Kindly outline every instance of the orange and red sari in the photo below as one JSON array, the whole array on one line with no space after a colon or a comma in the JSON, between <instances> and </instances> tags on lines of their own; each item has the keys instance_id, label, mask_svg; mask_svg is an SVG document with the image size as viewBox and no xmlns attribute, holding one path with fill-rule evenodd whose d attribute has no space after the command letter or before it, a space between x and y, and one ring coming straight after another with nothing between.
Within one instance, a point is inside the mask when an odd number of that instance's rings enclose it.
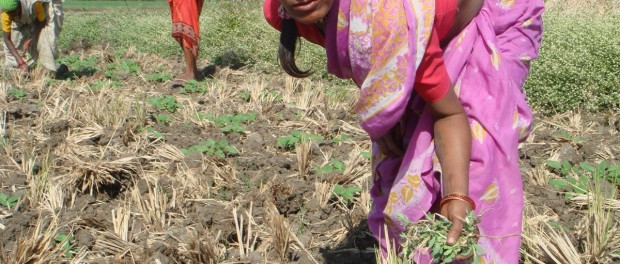
<instances>
[{"instance_id":1,"label":"orange and red sari","mask_svg":"<svg viewBox=\"0 0 620 264\"><path fill-rule=\"evenodd\" d=\"M199 20L204 0L168 0L170 6L172 21L172 37L176 39L181 44L192 52L194 56L197 56L199 48L199 35L200 33Z\"/></svg>"}]
</instances>

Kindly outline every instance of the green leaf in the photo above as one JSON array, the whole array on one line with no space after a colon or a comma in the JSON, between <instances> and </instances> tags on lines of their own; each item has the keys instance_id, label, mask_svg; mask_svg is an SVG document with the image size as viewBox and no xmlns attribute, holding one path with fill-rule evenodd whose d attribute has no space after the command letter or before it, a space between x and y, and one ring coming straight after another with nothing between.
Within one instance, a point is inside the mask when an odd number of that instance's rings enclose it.
<instances>
[{"instance_id":1,"label":"green leaf","mask_svg":"<svg viewBox=\"0 0 620 264\"><path fill-rule=\"evenodd\" d=\"M363 151L365 152L361 152L360 155L365 158L370 159L371 159L372 155L372 153L367 151Z\"/></svg>"},{"instance_id":2,"label":"green leaf","mask_svg":"<svg viewBox=\"0 0 620 264\"><path fill-rule=\"evenodd\" d=\"M561 162L549 160L546 161L547 166L557 169L561 169L562 167L562 166Z\"/></svg>"},{"instance_id":3,"label":"green leaf","mask_svg":"<svg viewBox=\"0 0 620 264\"><path fill-rule=\"evenodd\" d=\"M571 185L565 180L563 179L550 179L548 183L548 184L557 189L562 189L566 188Z\"/></svg>"}]
</instances>

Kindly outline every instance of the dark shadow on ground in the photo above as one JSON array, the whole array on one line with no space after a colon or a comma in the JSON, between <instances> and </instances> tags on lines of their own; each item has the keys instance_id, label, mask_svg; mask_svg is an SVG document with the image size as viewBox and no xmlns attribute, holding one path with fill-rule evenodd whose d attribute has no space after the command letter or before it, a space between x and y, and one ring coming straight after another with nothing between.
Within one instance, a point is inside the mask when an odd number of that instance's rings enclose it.
<instances>
[{"instance_id":1,"label":"dark shadow on ground","mask_svg":"<svg viewBox=\"0 0 620 264\"><path fill-rule=\"evenodd\" d=\"M320 253L323 259L323 263L328 264L376 264L374 249L376 242L368 226L366 218L364 219L353 226L348 232L346 238L340 244L333 248L321 248Z\"/></svg>"}]
</instances>

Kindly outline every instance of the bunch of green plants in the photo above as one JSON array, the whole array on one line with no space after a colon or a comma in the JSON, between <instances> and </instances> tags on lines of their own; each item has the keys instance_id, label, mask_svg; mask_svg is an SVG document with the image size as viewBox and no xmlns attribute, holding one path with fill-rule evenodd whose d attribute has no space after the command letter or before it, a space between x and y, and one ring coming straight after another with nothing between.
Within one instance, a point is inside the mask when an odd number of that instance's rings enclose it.
<instances>
[{"instance_id":1,"label":"bunch of green plants","mask_svg":"<svg viewBox=\"0 0 620 264\"><path fill-rule=\"evenodd\" d=\"M299 143L303 142L323 140L324 138L323 136L315 135L316 134L307 133L295 130L290 132L290 134L282 137L277 138L276 148L281 148L287 150L294 150Z\"/></svg>"},{"instance_id":2,"label":"bunch of green plants","mask_svg":"<svg viewBox=\"0 0 620 264\"><path fill-rule=\"evenodd\" d=\"M160 114L155 115L155 119L158 124L169 125L173 120L172 118L165 114L160 113Z\"/></svg>"},{"instance_id":3,"label":"bunch of green plants","mask_svg":"<svg viewBox=\"0 0 620 264\"><path fill-rule=\"evenodd\" d=\"M171 73L167 72L158 72L150 74L149 74L145 76L145 79L148 81L154 82L158 82L162 83L172 79L173 75Z\"/></svg>"},{"instance_id":4,"label":"bunch of green plants","mask_svg":"<svg viewBox=\"0 0 620 264\"><path fill-rule=\"evenodd\" d=\"M199 82L195 80L189 80L179 90L180 93L197 94L204 94L207 92L206 85L204 82Z\"/></svg>"},{"instance_id":5,"label":"bunch of green plants","mask_svg":"<svg viewBox=\"0 0 620 264\"><path fill-rule=\"evenodd\" d=\"M8 90L8 96L13 97L17 100L21 101L22 100L26 97L26 95L25 91L17 88L16 88L13 87Z\"/></svg>"},{"instance_id":6,"label":"bunch of green plants","mask_svg":"<svg viewBox=\"0 0 620 264\"><path fill-rule=\"evenodd\" d=\"M480 221L473 211L468 213L464 220L464 227L460 237L454 245L448 245L447 242L448 233L452 224L448 219L441 215L430 213L425 215L425 218L416 222L411 222L403 215L398 216L406 231L401 234L402 243L402 257L408 260L412 260L417 248L428 248L435 263L442 264L448 264L454 262L457 256L472 256L472 264L480 264L480 256L484 254L483 250L477 243L479 236L477 233L477 223Z\"/></svg>"},{"instance_id":7,"label":"bunch of green plants","mask_svg":"<svg viewBox=\"0 0 620 264\"><path fill-rule=\"evenodd\" d=\"M11 196L9 196L4 193L0 193L0 205L1 205L10 209L10 208L15 207L16 204L20 197L15 195Z\"/></svg>"},{"instance_id":8,"label":"bunch of green plants","mask_svg":"<svg viewBox=\"0 0 620 264\"><path fill-rule=\"evenodd\" d=\"M345 164L342 161L335 159L332 158L329 163L319 167L314 170L316 173L321 174L326 174L334 172L334 171L343 172L346 168Z\"/></svg>"},{"instance_id":9,"label":"bunch of green plants","mask_svg":"<svg viewBox=\"0 0 620 264\"><path fill-rule=\"evenodd\" d=\"M241 124L248 124L253 122L256 118L256 113L251 112L247 113L227 114L217 116L212 114L207 113L203 114L198 114L198 119L200 120L207 119L214 123L214 125L224 132L236 132L240 133L245 132L245 128Z\"/></svg>"},{"instance_id":10,"label":"bunch of green plants","mask_svg":"<svg viewBox=\"0 0 620 264\"><path fill-rule=\"evenodd\" d=\"M618 185L620 182L620 165L609 165L606 161L602 161L598 164L591 164L587 162L583 162L574 165L567 161L552 161L550 160L545 163L549 167L555 172L561 176L561 178L554 179L550 179L548 183L553 187L560 190L570 190L563 195L568 199L574 198L574 194L586 194L588 183L592 180L606 180L613 184Z\"/></svg>"},{"instance_id":11,"label":"bunch of green plants","mask_svg":"<svg viewBox=\"0 0 620 264\"><path fill-rule=\"evenodd\" d=\"M150 98L146 101L154 106L159 110L166 110L171 113L177 112L175 111L183 106L182 105L182 104L178 102L174 96L160 96L156 97Z\"/></svg>"},{"instance_id":12,"label":"bunch of green plants","mask_svg":"<svg viewBox=\"0 0 620 264\"><path fill-rule=\"evenodd\" d=\"M95 55L88 57L84 59L80 59L78 54L72 54L72 55L60 57L57 61L60 64L64 64L73 71L78 72L87 72L92 74L99 70L99 68L97 65L100 60L100 57Z\"/></svg>"},{"instance_id":13,"label":"bunch of green plants","mask_svg":"<svg viewBox=\"0 0 620 264\"><path fill-rule=\"evenodd\" d=\"M219 141L207 140L209 141L204 141L197 145L192 146L187 149L181 149L181 152L186 155L192 153L197 152L204 153L208 155L223 158L234 155L238 154L239 152L234 146L230 146L227 140L223 140Z\"/></svg>"},{"instance_id":14,"label":"bunch of green plants","mask_svg":"<svg viewBox=\"0 0 620 264\"><path fill-rule=\"evenodd\" d=\"M340 201L345 205L347 205L354 200L354 197L361 192L361 188L355 185L346 187L342 185L338 184L336 184L333 189L332 192L332 197L337 197L339 201Z\"/></svg>"},{"instance_id":15,"label":"bunch of green plants","mask_svg":"<svg viewBox=\"0 0 620 264\"><path fill-rule=\"evenodd\" d=\"M77 247L76 247L74 238L72 235L64 233L65 232L58 232L57 234L54 242L61 245L61 248L67 258L73 258L74 254L78 253L77 252Z\"/></svg>"},{"instance_id":16,"label":"bunch of green plants","mask_svg":"<svg viewBox=\"0 0 620 264\"><path fill-rule=\"evenodd\" d=\"M127 75L131 74L136 75L140 68L140 67L135 61L126 59L121 59L116 62L110 63L106 66L105 75L108 78L114 80L122 80Z\"/></svg>"}]
</instances>

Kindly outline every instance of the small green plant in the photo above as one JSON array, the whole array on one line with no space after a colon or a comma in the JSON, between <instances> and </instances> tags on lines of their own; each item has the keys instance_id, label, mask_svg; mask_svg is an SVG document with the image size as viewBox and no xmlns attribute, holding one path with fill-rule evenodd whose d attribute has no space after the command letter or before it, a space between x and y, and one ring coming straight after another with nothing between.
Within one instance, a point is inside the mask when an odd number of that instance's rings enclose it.
<instances>
[{"instance_id":1,"label":"small green plant","mask_svg":"<svg viewBox=\"0 0 620 264\"><path fill-rule=\"evenodd\" d=\"M372 157L372 153L368 151L364 151L360 153L361 156L367 159L371 159Z\"/></svg>"},{"instance_id":2,"label":"small green plant","mask_svg":"<svg viewBox=\"0 0 620 264\"><path fill-rule=\"evenodd\" d=\"M239 91L238 93L240 97L241 97L243 101L248 102L250 102L251 98L251 93L248 91Z\"/></svg>"},{"instance_id":3,"label":"small green plant","mask_svg":"<svg viewBox=\"0 0 620 264\"><path fill-rule=\"evenodd\" d=\"M330 141L333 143L337 143L335 144L348 141L352 140L351 139L351 138L345 134L342 134L342 135L335 137Z\"/></svg>"},{"instance_id":4,"label":"small green plant","mask_svg":"<svg viewBox=\"0 0 620 264\"><path fill-rule=\"evenodd\" d=\"M448 232L452 223L442 215L429 213L423 219L416 222L410 222L403 214L398 217L406 230L400 235L404 242L402 246L402 257L408 260L412 260L415 250L420 247L431 249L431 255L435 263L442 264L452 263L458 255L466 256L473 255L472 263L476 264L480 263L480 256L484 254L482 249L477 243L479 235L477 233L476 226L479 221L479 217L476 217L474 211L468 213L464 220L464 226L463 231L460 237L454 245L450 245L446 244Z\"/></svg>"},{"instance_id":5,"label":"small green plant","mask_svg":"<svg viewBox=\"0 0 620 264\"><path fill-rule=\"evenodd\" d=\"M146 75L145 79L148 81L155 82L160 82L162 83L172 79L173 75L171 73L167 72L162 72L164 73L154 73Z\"/></svg>"},{"instance_id":6,"label":"small green plant","mask_svg":"<svg viewBox=\"0 0 620 264\"><path fill-rule=\"evenodd\" d=\"M67 258L73 258L74 254L78 253L77 252L77 248L75 245L75 241L73 236L62 232L58 232L55 239L55 243L61 245L61 248Z\"/></svg>"},{"instance_id":7,"label":"small green plant","mask_svg":"<svg viewBox=\"0 0 620 264\"><path fill-rule=\"evenodd\" d=\"M20 197L15 195L13 196L8 196L4 193L0 193L0 205L2 205L10 209L11 208L15 206Z\"/></svg>"},{"instance_id":8,"label":"small green plant","mask_svg":"<svg viewBox=\"0 0 620 264\"><path fill-rule=\"evenodd\" d=\"M296 148L297 144L303 142L323 140L324 137L317 135L312 134L299 131L293 131L288 135L277 138L276 147L281 148L288 150L292 150Z\"/></svg>"},{"instance_id":9,"label":"small green plant","mask_svg":"<svg viewBox=\"0 0 620 264\"><path fill-rule=\"evenodd\" d=\"M361 192L361 188L357 186L351 186L345 187L339 184L336 184L333 189L332 192L334 196L338 197L340 201L346 205L347 205L352 201L353 201L355 195L359 194Z\"/></svg>"},{"instance_id":10,"label":"small green plant","mask_svg":"<svg viewBox=\"0 0 620 264\"><path fill-rule=\"evenodd\" d=\"M172 118L164 114L157 114L155 117L157 123L165 125L169 125L173 120Z\"/></svg>"},{"instance_id":11,"label":"small green plant","mask_svg":"<svg viewBox=\"0 0 620 264\"><path fill-rule=\"evenodd\" d=\"M150 127L149 126L146 130L147 132L151 134L156 138L160 139L164 139L164 134L160 132L155 130L154 128Z\"/></svg>"},{"instance_id":12,"label":"small green plant","mask_svg":"<svg viewBox=\"0 0 620 264\"><path fill-rule=\"evenodd\" d=\"M206 85L205 83L196 81L197 80L188 80L179 91L180 93L197 94L195 93L204 94L207 92Z\"/></svg>"},{"instance_id":13,"label":"small green plant","mask_svg":"<svg viewBox=\"0 0 620 264\"><path fill-rule=\"evenodd\" d=\"M571 141L575 143L582 143L586 141L584 138L572 135L571 133L563 129L558 132L551 135L557 140L560 140Z\"/></svg>"},{"instance_id":14,"label":"small green plant","mask_svg":"<svg viewBox=\"0 0 620 264\"><path fill-rule=\"evenodd\" d=\"M239 152L234 146L230 146L226 140L217 141L209 140L208 141L204 141L197 145L192 146L187 149L181 149L181 152L186 155L191 153L198 152L222 158L238 154Z\"/></svg>"},{"instance_id":15,"label":"small green plant","mask_svg":"<svg viewBox=\"0 0 620 264\"><path fill-rule=\"evenodd\" d=\"M13 97L20 101L26 97L26 95L25 91L17 88L10 88L8 91L8 95Z\"/></svg>"},{"instance_id":16,"label":"small green plant","mask_svg":"<svg viewBox=\"0 0 620 264\"><path fill-rule=\"evenodd\" d=\"M583 194L587 194L587 187L590 180L606 180L617 185L620 180L620 166L616 165L610 165L605 161L593 165L586 162L582 162L574 165L567 161L548 161L545 163L563 178L556 179L550 179L548 183L553 187L560 190L567 189L573 192L571 193L565 193L564 196L569 199L574 198L572 193Z\"/></svg>"},{"instance_id":17,"label":"small green plant","mask_svg":"<svg viewBox=\"0 0 620 264\"><path fill-rule=\"evenodd\" d=\"M256 117L256 113L251 112L249 113L245 113L231 114L216 116L208 113L204 114L198 114L198 119L200 120L207 119L213 122L221 131L226 132L236 132L240 133L245 132L245 128L241 124L248 124L253 122Z\"/></svg>"},{"instance_id":18,"label":"small green plant","mask_svg":"<svg viewBox=\"0 0 620 264\"><path fill-rule=\"evenodd\" d=\"M160 97L149 98L147 102L154 106L159 110L166 110L171 113L177 112L175 111L183 106L182 105L182 104L177 101L175 97L171 96L165 96L167 97L158 96Z\"/></svg>"},{"instance_id":19,"label":"small green plant","mask_svg":"<svg viewBox=\"0 0 620 264\"><path fill-rule=\"evenodd\" d=\"M331 173L335 171L342 172L344 172L345 168L346 168L344 163L343 162L336 159L331 159L329 163L325 165L319 167L315 169L315 172L319 174L326 174Z\"/></svg>"}]
</instances>

